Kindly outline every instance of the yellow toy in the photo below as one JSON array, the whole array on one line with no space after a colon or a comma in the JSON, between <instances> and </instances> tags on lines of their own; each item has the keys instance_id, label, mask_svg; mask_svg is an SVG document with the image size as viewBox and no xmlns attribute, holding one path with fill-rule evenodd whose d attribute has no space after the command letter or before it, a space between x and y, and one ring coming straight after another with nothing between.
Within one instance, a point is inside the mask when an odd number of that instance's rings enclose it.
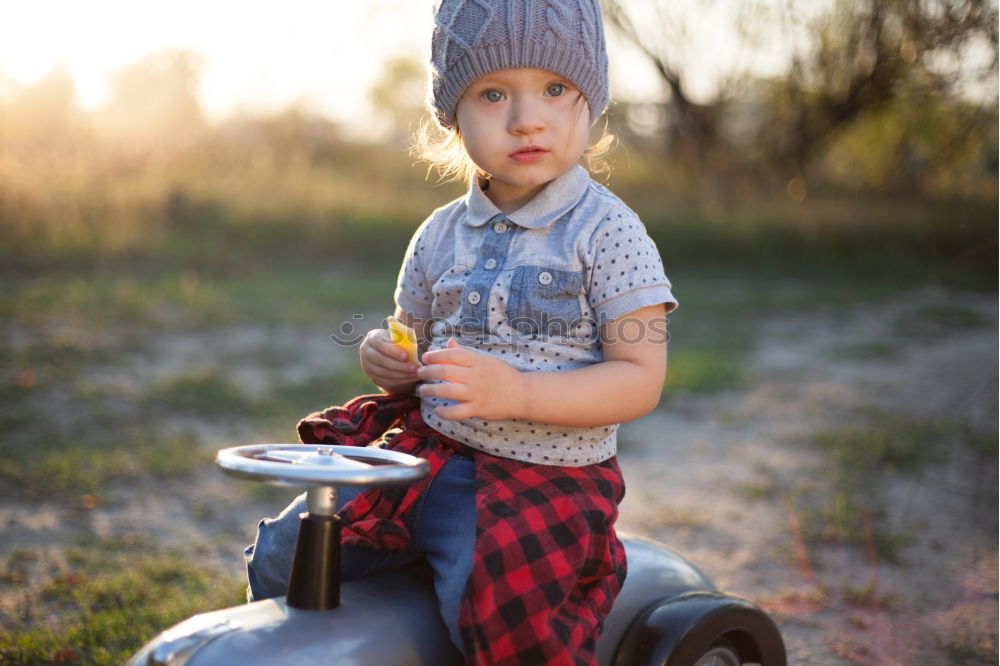
<instances>
[{"instance_id":1,"label":"yellow toy","mask_svg":"<svg viewBox=\"0 0 1000 666\"><path fill-rule=\"evenodd\" d=\"M390 338L392 343L399 346L407 353L408 359L412 362L419 364L418 351L418 345L414 329L407 326L394 316L388 316L387 322L390 333Z\"/></svg>"}]
</instances>

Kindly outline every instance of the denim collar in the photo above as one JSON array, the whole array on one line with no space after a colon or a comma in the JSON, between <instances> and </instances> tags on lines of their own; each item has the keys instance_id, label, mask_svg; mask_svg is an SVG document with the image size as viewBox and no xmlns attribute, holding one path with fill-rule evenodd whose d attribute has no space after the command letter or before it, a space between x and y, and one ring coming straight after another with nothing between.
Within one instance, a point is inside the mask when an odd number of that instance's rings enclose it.
<instances>
[{"instance_id":1,"label":"denim collar","mask_svg":"<svg viewBox=\"0 0 1000 666\"><path fill-rule=\"evenodd\" d=\"M581 166L577 165L565 173L551 181L531 200L515 212L505 215L499 210L480 188L478 183L473 183L466 198L466 224L474 227L483 225L498 215L502 215L519 226L532 229L546 228L574 207L584 195L590 181L589 173Z\"/></svg>"}]
</instances>

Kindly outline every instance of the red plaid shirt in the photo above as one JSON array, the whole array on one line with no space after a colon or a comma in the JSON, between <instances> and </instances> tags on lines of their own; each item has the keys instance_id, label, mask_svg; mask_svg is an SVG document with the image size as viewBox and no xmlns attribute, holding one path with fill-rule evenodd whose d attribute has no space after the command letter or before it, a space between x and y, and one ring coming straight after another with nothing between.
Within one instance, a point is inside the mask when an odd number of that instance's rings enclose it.
<instances>
[{"instance_id":1,"label":"red plaid shirt","mask_svg":"<svg viewBox=\"0 0 1000 666\"><path fill-rule=\"evenodd\" d=\"M344 543L397 551L406 549L410 538L404 519L432 478L454 452L472 456L475 462L477 523L474 561L458 620L467 664L595 665L596 640L626 575L625 551L613 528L624 491L623 479L615 458L587 467L562 467L532 464L477 452L431 429L421 418L418 399L412 396L369 395L306 417L297 425L301 442L365 446L385 436L383 447L428 459L432 468L429 476L409 487L366 490L342 508ZM385 433L398 425L403 431Z\"/></svg>"}]
</instances>

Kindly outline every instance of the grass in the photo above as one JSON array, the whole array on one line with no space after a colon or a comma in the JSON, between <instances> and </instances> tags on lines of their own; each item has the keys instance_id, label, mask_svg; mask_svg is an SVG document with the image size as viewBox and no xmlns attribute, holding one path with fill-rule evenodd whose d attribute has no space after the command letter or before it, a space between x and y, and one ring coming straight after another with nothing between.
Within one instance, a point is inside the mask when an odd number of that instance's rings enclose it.
<instances>
[{"instance_id":1,"label":"grass","mask_svg":"<svg viewBox=\"0 0 1000 666\"><path fill-rule=\"evenodd\" d=\"M976 455L985 460L997 458L1000 447L998 447L998 434L995 432L981 432L968 428L963 431L962 440Z\"/></svg>"},{"instance_id":2,"label":"grass","mask_svg":"<svg viewBox=\"0 0 1000 666\"><path fill-rule=\"evenodd\" d=\"M855 417L856 424L839 429L818 432L812 436L812 444L826 453L836 466L853 476L863 474L866 470L897 471L909 472L918 470L928 464L942 461L947 455L947 444L954 427L942 422L919 419L905 414L876 409L862 409Z\"/></svg>"},{"instance_id":3,"label":"grass","mask_svg":"<svg viewBox=\"0 0 1000 666\"><path fill-rule=\"evenodd\" d=\"M794 503L804 516L803 540L812 543L829 542L853 544L869 548L881 560L894 563L903 563L905 548L912 543L915 535L915 527L889 523L885 507L888 500L883 491L886 481L894 474L920 475L924 469L947 459L951 447L958 444L977 450L982 435L956 424L918 418L907 414L874 409L863 409L850 418L851 425L812 433L809 441L812 446L824 452L828 461L825 475L831 484L827 491L803 488L794 492Z\"/></svg>"},{"instance_id":4,"label":"grass","mask_svg":"<svg viewBox=\"0 0 1000 666\"><path fill-rule=\"evenodd\" d=\"M666 397L676 392L703 395L744 387L754 381L749 355L756 346L756 335L766 321L775 316L800 315L840 308L846 309L866 303L887 303L900 293L901 285L894 276L882 276L885 280L874 279L869 275L845 272L835 275L818 274L809 279L795 279L753 266L721 267L717 263L693 268L684 266L669 274L677 286L676 294L680 302L678 309L670 316L670 357L665 389ZM897 347L878 341L862 346L832 350L833 354L857 358L885 358L897 353Z\"/></svg>"},{"instance_id":5,"label":"grass","mask_svg":"<svg viewBox=\"0 0 1000 666\"><path fill-rule=\"evenodd\" d=\"M198 439L190 433L165 428L140 410L132 395L105 390L92 384L87 374L95 369L114 367L116 362L110 343L85 341L81 338L58 339L61 335L38 331L26 346L7 346L0 357L0 368L6 380L0 389L0 494L32 499L77 497L81 494L103 492L110 482L139 476L176 477L205 463L208 455L199 451Z\"/></svg>"},{"instance_id":6,"label":"grass","mask_svg":"<svg viewBox=\"0 0 1000 666\"><path fill-rule=\"evenodd\" d=\"M875 581L871 580L866 584L857 587L845 585L841 591L842 596L847 603L858 608L871 609L886 609L899 605L899 599L894 595L888 595L881 593Z\"/></svg>"},{"instance_id":7,"label":"grass","mask_svg":"<svg viewBox=\"0 0 1000 666\"><path fill-rule=\"evenodd\" d=\"M121 664L152 636L193 613L238 604L246 594L242 582L216 572L193 567L185 553L162 548L142 538L131 537L87 540L67 551L67 562L59 568L58 573L32 592L26 593L12 617L0 629L0 662L6 666L63 663L99 666ZM8 567L12 564L26 577L26 565L37 563L42 557L23 551L8 556ZM16 581L3 580L0 585L8 587ZM55 624L48 619L54 615L60 619Z\"/></svg>"},{"instance_id":8,"label":"grass","mask_svg":"<svg viewBox=\"0 0 1000 666\"><path fill-rule=\"evenodd\" d=\"M354 273L349 281L340 270L308 275L295 267L228 279L172 279L161 276L103 276L95 281L71 280L63 291L59 280L46 277L21 279L2 296L4 310L25 334L22 342L1 347L0 359L4 382L0 385L0 493L24 502L55 501L90 506L116 500L108 494L151 478L177 478L212 464L204 437L177 424L248 423L263 436L273 431L291 440L296 420L310 412L375 389L355 364L328 373L319 368L293 381L280 380L277 373L285 363L302 364L301 350L268 346L265 365L276 376L262 395L247 390L227 367L246 360L221 350L218 364L198 368L180 367L137 386L95 381L94 374L128 367L130 360L157 355L155 338L169 332L216 331L238 321L286 325L332 326L339 313L370 310L374 293L391 294L392 275L377 269ZM244 591L239 579L192 567L186 553L132 539L121 541L90 540L68 550L66 568L28 549L8 553L0 593L20 596L15 617L5 618L0 631L0 664L74 663L79 664L119 664L157 632L194 613L242 602ZM261 485L259 496L277 505L288 495ZM192 514L208 520L212 506L195 505ZM8 339L20 334L8 328Z\"/></svg>"},{"instance_id":9,"label":"grass","mask_svg":"<svg viewBox=\"0 0 1000 666\"><path fill-rule=\"evenodd\" d=\"M682 347L672 349L665 386L665 391L667 396L676 391L694 394L705 394L738 389L746 385L750 378L750 374L744 354L736 350L706 346L689 348Z\"/></svg>"},{"instance_id":10,"label":"grass","mask_svg":"<svg viewBox=\"0 0 1000 666\"><path fill-rule=\"evenodd\" d=\"M377 389L357 363L350 363L344 368L327 372L320 371L295 381L270 380L265 395L255 396L244 389L220 367L198 369L172 376L168 379L152 386L141 402L147 409L161 411L165 419L170 415L183 414L207 419L238 418L259 428L266 429L274 425L286 427L308 413L335 404L342 404L354 396L365 393L378 393Z\"/></svg>"},{"instance_id":11,"label":"grass","mask_svg":"<svg viewBox=\"0 0 1000 666\"><path fill-rule=\"evenodd\" d=\"M389 308L396 267L382 264L362 266L341 262L333 267L318 265L314 269L293 265L248 267L237 275L220 275L192 270L174 270L167 267L135 267L109 273L88 271L80 274L32 274L16 276L7 281L0 297L0 314L25 327L52 326L56 321L64 326L80 325L93 334L95 324L114 325L116 333L130 334L132 343L140 343L144 334L167 327L173 330L201 330L248 321L266 324L305 325L333 321L339 316L361 311L379 302Z\"/></svg>"},{"instance_id":12,"label":"grass","mask_svg":"<svg viewBox=\"0 0 1000 666\"><path fill-rule=\"evenodd\" d=\"M871 361L890 360L896 358L901 350L900 345L886 341L871 341L848 345L834 346L829 352L832 358L848 359L860 361Z\"/></svg>"},{"instance_id":13,"label":"grass","mask_svg":"<svg viewBox=\"0 0 1000 666\"><path fill-rule=\"evenodd\" d=\"M220 417L252 414L256 401L229 376L225 370L219 367L203 367L174 375L153 385L142 401L147 409L155 409L175 414L190 414L205 417Z\"/></svg>"},{"instance_id":14,"label":"grass","mask_svg":"<svg viewBox=\"0 0 1000 666\"><path fill-rule=\"evenodd\" d=\"M657 528L669 527L677 529L686 529L690 530L703 528L708 525L708 520L704 513L697 508L689 507L675 507L673 508L665 508L657 513L655 524Z\"/></svg>"},{"instance_id":15,"label":"grass","mask_svg":"<svg viewBox=\"0 0 1000 666\"><path fill-rule=\"evenodd\" d=\"M198 440L190 435L169 437L146 433L136 429L131 436L119 432L120 440L92 440L97 435L91 433L68 442L63 437L37 438L35 447L19 451L7 450L0 464L0 496L9 495L31 501L46 499L70 499L85 494L105 494L112 482L135 481L144 477L177 478L211 463L212 456L200 448Z\"/></svg>"},{"instance_id":16,"label":"grass","mask_svg":"<svg viewBox=\"0 0 1000 666\"><path fill-rule=\"evenodd\" d=\"M54 402L42 408L26 400L1 412L0 426L7 435L0 440L0 493L32 500L63 497L69 499L88 493L101 495L112 482L133 481L146 477L177 478L211 463L212 452L205 449L200 435L177 426L179 416L208 424L251 426L262 435L272 433L282 439L294 438L294 422L308 413L376 389L354 364L342 371L291 382L275 382L265 396L251 396L220 368L194 370L174 375L135 395L107 395L98 391L74 395L72 408L59 418L52 418L52 411L59 412Z\"/></svg>"},{"instance_id":17,"label":"grass","mask_svg":"<svg viewBox=\"0 0 1000 666\"><path fill-rule=\"evenodd\" d=\"M337 372L319 377L309 377L295 382L276 382L271 389L270 394L263 409L268 421L275 423L285 423L331 405L342 404L356 395L380 392L361 369L359 364L353 362Z\"/></svg>"},{"instance_id":18,"label":"grass","mask_svg":"<svg viewBox=\"0 0 1000 666\"><path fill-rule=\"evenodd\" d=\"M263 431L281 431L290 437L296 420L307 413L375 389L356 367L323 375L323 363L311 375L291 382L274 379L266 396L249 392L226 367L247 361L223 348L211 353L219 363L200 367L168 368L155 379L132 378L124 372L125 384L106 377L127 369L137 359L157 358L165 335L220 330L235 323L252 321L259 326L304 326L332 330L337 321L370 309L376 293L390 299L393 274L376 266L352 272L343 267L310 273L296 266L228 278L174 277L136 272L87 278L49 275L14 278L0 294L0 311L11 325L0 330L4 344L0 345L0 494L37 499L47 496L70 498L102 492L109 483L150 476L177 477L210 462L211 453L202 450L202 438L192 429L177 428L183 418L208 424L251 423ZM268 346L266 355L271 368L302 363L301 350Z\"/></svg>"},{"instance_id":19,"label":"grass","mask_svg":"<svg viewBox=\"0 0 1000 666\"><path fill-rule=\"evenodd\" d=\"M702 270L708 258L712 267L731 267L749 281L762 277L780 275L786 279L833 284L855 282L862 289L854 294L861 297L920 283L986 291L995 289L997 275L996 254L995 202L900 200L830 194L793 207L776 200L742 202L737 206L712 213L710 208L667 216L656 197L647 203L649 191L632 198L622 193L636 207L665 258L668 272ZM953 220L960 209L967 218L964 224L956 226L943 221ZM755 297L769 298L765 291L757 290Z\"/></svg>"},{"instance_id":20,"label":"grass","mask_svg":"<svg viewBox=\"0 0 1000 666\"><path fill-rule=\"evenodd\" d=\"M952 637L946 640L938 639L939 645L951 659L950 663L956 666L979 666L994 665L1000 662L997 653L997 642L995 634L991 636L975 635L971 632L967 633L963 631L956 637Z\"/></svg>"},{"instance_id":21,"label":"grass","mask_svg":"<svg viewBox=\"0 0 1000 666\"><path fill-rule=\"evenodd\" d=\"M960 305L948 304L928 304L900 314L893 326L898 336L903 339L934 340L955 332L991 327L994 323L978 311Z\"/></svg>"},{"instance_id":22,"label":"grass","mask_svg":"<svg viewBox=\"0 0 1000 666\"><path fill-rule=\"evenodd\" d=\"M773 498L777 495L778 488L776 483L772 480L766 480L758 482L744 484L738 487L737 491L741 496L750 501L769 500Z\"/></svg>"}]
</instances>

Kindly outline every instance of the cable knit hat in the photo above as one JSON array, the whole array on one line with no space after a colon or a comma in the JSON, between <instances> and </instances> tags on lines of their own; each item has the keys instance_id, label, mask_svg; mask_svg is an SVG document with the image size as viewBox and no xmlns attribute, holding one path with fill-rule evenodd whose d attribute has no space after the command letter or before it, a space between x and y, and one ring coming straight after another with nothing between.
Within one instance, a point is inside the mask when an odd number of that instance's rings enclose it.
<instances>
[{"instance_id":1,"label":"cable knit hat","mask_svg":"<svg viewBox=\"0 0 1000 666\"><path fill-rule=\"evenodd\" d=\"M436 7L431 49L431 86L429 102L441 127L454 128L457 103L465 88L476 78L495 71L516 68L535 68L551 71L565 78L580 90L588 101L593 122L602 114L609 102L606 45L598 0L440 0Z\"/></svg>"}]
</instances>

